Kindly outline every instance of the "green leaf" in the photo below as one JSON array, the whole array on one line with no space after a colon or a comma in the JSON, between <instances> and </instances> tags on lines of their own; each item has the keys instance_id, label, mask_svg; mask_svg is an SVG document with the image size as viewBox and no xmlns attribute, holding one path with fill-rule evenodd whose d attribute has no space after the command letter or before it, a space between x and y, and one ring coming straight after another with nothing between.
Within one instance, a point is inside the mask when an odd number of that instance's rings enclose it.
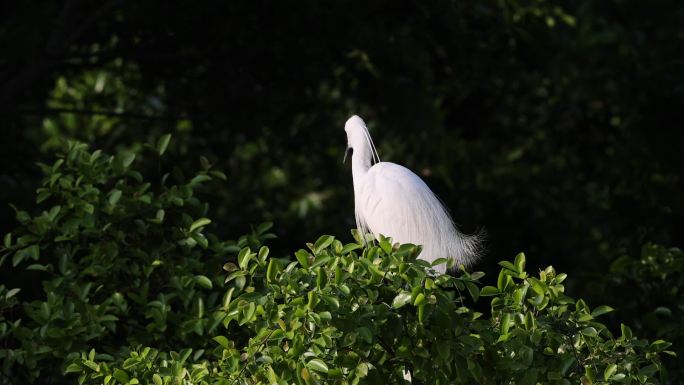
<instances>
[{"instance_id":1,"label":"green leaf","mask_svg":"<svg viewBox=\"0 0 684 385\"><path fill-rule=\"evenodd\" d=\"M657 351L662 351L672 346L672 343L660 339L651 343L650 346L651 349Z\"/></svg>"},{"instance_id":2,"label":"green leaf","mask_svg":"<svg viewBox=\"0 0 684 385\"><path fill-rule=\"evenodd\" d=\"M228 262L223 265L222 269L229 273L231 273L237 270L239 270L239 267L233 263L232 262Z\"/></svg>"},{"instance_id":3,"label":"green leaf","mask_svg":"<svg viewBox=\"0 0 684 385\"><path fill-rule=\"evenodd\" d=\"M314 291L309 291L307 294L308 299L307 306L309 309L313 309L319 301L319 299L318 294Z\"/></svg>"},{"instance_id":4,"label":"green leaf","mask_svg":"<svg viewBox=\"0 0 684 385\"><path fill-rule=\"evenodd\" d=\"M258 252L258 259L262 264L267 259L270 251L268 247L262 245Z\"/></svg>"},{"instance_id":5,"label":"green leaf","mask_svg":"<svg viewBox=\"0 0 684 385\"><path fill-rule=\"evenodd\" d=\"M639 369L639 375L645 375L651 377L655 375L659 372L660 368L657 364L652 364Z\"/></svg>"},{"instance_id":6,"label":"green leaf","mask_svg":"<svg viewBox=\"0 0 684 385\"><path fill-rule=\"evenodd\" d=\"M36 198L36 203L41 203L45 201L52 196L52 192L48 190L43 191L39 192Z\"/></svg>"},{"instance_id":7,"label":"green leaf","mask_svg":"<svg viewBox=\"0 0 684 385\"><path fill-rule=\"evenodd\" d=\"M604 380L607 381L610 379L617 369L617 365L616 364L612 364L607 367L606 368L604 372Z\"/></svg>"},{"instance_id":8,"label":"green leaf","mask_svg":"<svg viewBox=\"0 0 684 385\"><path fill-rule=\"evenodd\" d=\"M246 323L251 322L252 318L253 317L256 310L256 306L255 303L251 302L243 309L243 314L240 323L241 325Z\"/></svg>"},{"instance_id":9,"label":"green leaf","mask_svg":"<svg viewBox=\"0 0 684 385\"><path fill-rule=\"evenodd\" d=\"M232 298L232 295L235 289L234 287L231 287L226 293L223 298L223 303L222 303L224 308L228 307L231 302Z\"/></svg>"},{"instance_id":10,"label":"green leaf","mask_svg":"<svg viewBox=\"0 0 684 385\"><path fill-rule=\"evenodd\" d=\"M118 381L123 384L125 384L129 382L130 378L128 374L128 373L123 370L116 368L115 368L112 375Z\"/></svg>"},{"instance_id":11,"label":"green leaf","mask_svg":"<svg viewBox=\"0 0 684 385\"><path fill-rule=\"evenodd\" d=\"M270 282L275 281L276 276L282 269L280 262L276 259L274 258L269 260L269 265L268 263L266 278L267 278L267 282Z\"/></svg>"},{"instance_id":12,"label":"green leaf","mask_svg":"<svg viewBox=\"0 0 684 385\"><path fill-rule=\"evenodd\" d=\"M423 304L419 306L418 307L418 319L419 323L423 323L425 319L425 313L427 304Z\"/></svg>"},{"instance_id":13,"label":"green leaf","mask_svg":"<svg viewBox=\"0 0 684 385\"><path fill-rule=\"evenodd\" d=\"M535 320L534 316L531 312L527 312L524 319L525 328L528 330L530 330L534 329L535 325Z\"/></svg>"},{"instance_id":14,"label":"green leaf","mask_svg":"<svg viewBox=\"0 0 684 385\"><path fill-rule=\"evenodd\" d=\"M515 264L515 269L519 272L523 272L525 268L525 255L524 253L520 253L515 257L514 266Z\"/></svg>"},{"instance_id":15,"label":"green leaf","mask_svg":"<svg viewBox=\"0 0 684 385\"><path fill-rule=\"evenodd\" d=\"M527 280L530 284L534 292L540 295L544 295L546 293L547 289L546 285L539 280L533 277L529 277Z\"/></svg>"},{"instance_id":16,"label":"green leaf","mask_svg":"<svg viewBox=\"0 0 684 385\"><path fill-rule=\"evenodd\" d=\"M518 354L524 365L528 366L532 364L534 357L534 351L531 347L527 346L522 346L524 347L521 347Z\"/></svg>"},{"instance_id":17,"label":"green leaf","mask_svg":"<svg viewBox=\"0 0 684 385\"><path fill-rule=\"evenodd\" d=\"M207 175L203 174L199 174L194 177L193 178L188 184L193 187L205 182L210 181L211 177Z\"/></svg>"},{"instance_id":18,"label":"green leaf","mask_svg":"<svg viewBox=\"0 0 684 385\"><path fill-rule=\"evenodd\" d=\"M235 286L238 290L242 290L244 287L246 283L246 277L243 275L242 275L235 278Z\"/></svg>"},{"instance_id":19,"label":"green leaf","mask_svg":"<svg viewBox=\"0 0 684 385\"><path fill-rule=\"evenodd\" d=\"M20 292L21 290L21 288L12 288L14 289L10 289L5 295L5 299L8 299L14 296Z\"/></svg>"},{"instance_id":20,"label":"green leaf","mask_svg":"<svg viewBox=\"0 0 684 385\"><path fill-rule=\"evenodd\" d=\"M93 205L89 203L85 203L83 206L83 210L87 213L89 214L93 214L94 212L94 207Z\"/></svg>"},{"instance_id":21,"label":"green leaf","mask_svg":"<svg viewBox=\"0 0 684 385\"><path fill-rule=\"evenodd\" d=\"M82 371L82 366L76 363L71 363L65 368L64 372L65 374L68 373L77 373Z\"/></svg>"},{"instance_id":22,"label":"green leaf","mask_svg":"<svg viewBox=\"0 0 684 385\"><path fill-rule=\"evenodd\" d=\"M273 226L273 222L264 222L260 224L259 224L256 229L256 233L259 235L263 234L267 231L270 230Z\"/></svg>"},{"instance_id":23,"label":"green leaf","mask_svg":"<svg viewBox=\"0 0 684 385\"><path fill-rule=\"evenodd\" d=\"M285 332L281 329L275 329L270 333L270 337L268 339L272 341L273 340L279 340L284 338L285 336Z\"/></svg>"},{"instance_id":24,"label":"green leaf","mask_svg":"<svg viewBox=\"0 0 684 385\"><path fill-rule=\"evenodd\" d=\"M12 266L16 266L25 259L30 258L34 260L38 260L40 255L40 251L39 246L34 244L23 249L16 251L12 259Z\"/></svg>"},{"instance_id":25,"label":"green leaf","mask_svg":"<svg viewBox=\"0 0 684 385\"><path fill-rule=\"evenodd\" d=\"M305 250L301 249L294 253L297 260L300 264L303 267L308 269L310 265L309 262L309 254L310 253Z\"/></svg>"},{"instance_id":26,"label":"green leaf","mask_svg":"<svg viewBox=\"0 0 684 385\"><path fill-rule=\"evenodd\" d=\"M446 263L450 261L449 260L448 258L437 258L437 259L431 262L431 266L438 266Z\"/></svg>"},{"instance_id":27,"label":"green leaf","mask_svg":"<svg viewBox=\"0 0 684 385\"><path fill-rule=\"evenodd\" d=\"M339 254L344 255L345 255L354 250L356 250L362 248L362 246L358 244L354 243L349 243L343 247Z\"/></svg>"},{"instance_id":28,"label":"green leaf","mask_svg":"<svg viewBox=\"0 0 684 385\"><path fill-rule=\"evenodd\" d=\"M511 282L511 278L507 273L506 275L505 270L501 270L498 277L497 282L497 286L499 291L501 292L505 292Z\"/></svg>"},{"instance_id":29,"label":"green leaf","mask_svg":"<svg viewBox=\"0 0 684 385\"><path fill-rule=\"evenodd\" d=\"M358 378L362 378L367 376L369 368L368 369L368 364L361 362L356 366L355 370L355 374Z\"/></svg>"},{"instance_id":30,"label":"green leaf","mask_svg":"<svg viewBox=\"0 0 684 385\"><path fill-rule=\"evenodd\" d=\"M164 154L169 144L171 138L171 134L163 134L159 139L156 146L157 152L160 156Z\"/></svg>"},{"instance_id":31,"label":"green leaf","mask_svg":"<svg viewBox=\"0 0 684 385\"><path fill-rule=\"evenodd\" d=\"M510 326L511 322L511 314L509 313L504 313L501 318L500 323L500 332L502 336L506 336L508 333Z\"/></svg>"},{"instance_id":32,"label":"green leaf","mask_svg":"<svg viewBox=\"0 0 684 385\"><path fill-rule=\"evenodd\" d=\"M212 166L212 165L209 160L209 159L204 156L200 156L200 162L203 170L209 170Z\"/></svg>"},{"instance_id":33,"label":"green leaf","mask_svg":"<svg viewBox=\"0 0 684 385\"><path fill-rule=\"evenodd\" d=\"M436 287L435 282L434 280L430 278L426 278L424 282L424 285L425 289L430 290L434 289Z\"/></svg>"},{"instance_id":34,"label":"green leaf","mask_svg":"<svg viewBox=\"0 0 684 385\"><path fill-rule=\"evenodd\" d=\"M61 206L57 205L58 206L53 206L50 210L48 214L48 216L50 219L50 221L54 221L61 210Z\"/></svg>"},{"instance_id":35,"label":"green leaf","mask_svg":"<svg viewBox=\"0 0 684 385\"><path fill-rule=\"evenodd\" d=\"M202 218L198 219L192 223L189 229L190 232L192 232L197 229L201 227L205 226L211 223L211 220L207 218Z\"/></svg>"},{"instance_id":36,"label":"green leaf","mask_svg":"<svg viewBox=\"0 0 684 385\"><path fill-rule=\"evenodd\" d=\"M556 275L555 280L557 283L561 283L567 278L567 274L563 273L559 273L561 274Z\"/></svg>"},{"instance_id":37,"label":"green leaf","mask_svg":"<svg viewBox=\"0 0 684 385\"><path fill-rule=\"evenodd\" d=\"M121 197L122 193L122 191L117 189L114 189L110 191L108 199L109 204L113 206L117 204L117 203Z\"/></svg>"},{"instance_id":38,"label":"green leaf","mask_svg":"<svg viewBox=\"0 0 684 385\"><path fill-rule=\"evenodd\" d=\"M599 306L592 311L591 313L592 317L597 317L604 314L614 311L612 307L604 305L600 306Z\"/></svg>"},{"instance_id":39,"label":"green leaf","mask_svg":"<svg viewBox=\"0 0 684 385\"><path fill-rule=\"evenodd\" d=\"M246 248L241 249L239 253L238 254L237 259L239 267L244 270L248 268L249 262L252 257L253 256L249 247L244 247Z\"/></svg>"},{"instance_id":40,"label":"green leaf","mask_svg":"<svg viewBox=\"0 0 684 385\"><path fill-rule=\"evenodd\" d=\"M227 349L229 348L229 340L224 336L216 336L212 338L212 339L218 343L223 347Z\"/></svg>"},{"instance_id":41,"label":"green leaf","mask_svg":"<svg viewBox=\"0 0 684 385\"><path fill-rule=\"evenodd\" d=\"M356 331L357 332L359 337L364 341L369 344L373 343L373 334L369 328L364 326L363 327L357 328Z\"/></svg>"},{"instance_id":42,"label":"green leaf","mask_svg":"<svg viewBox=\"0 0 684 385\"><path fill-rule=\"evenodd\" d=\"M400 308L405 305L409 303L411 299L411 293L407 291L403 291L394 297L394 298L392 302L392 307L395 308Z\"/></svg>"},{"instance_id":43,"label":"green leaf","mask_svg":"<svg viewBox=\"0 0 684 385\"><path fill-rule=\"evenodd\" d=\"M664 316L668 317L672 316L672 310L669 309L669 308L662 306L658 306L654 311L654 313L660 316Z\"/></svg>"},{"instance_id":44,"label":"green leaf","mask_svg":"<svg viewBox=\"0 0 684 385\"><path fill-rule=\"evenodd\" d=\"M504 267L504 268L517 273L520 272L515 265L514 265L510 262L506 261L502 261L498 263L500 266Z\"/></svg>"},{"instance_id":45,"label":"green leaf","mask_svg":"<svg viewBox=\"0 0 684 385\"><path fill-rule=\"evenodd\" d=\"M327 282L327 275L326 271L323 267L319 267L317 268L316 287L320 290L322 290L325 286Z\"/></svg>"},{"instance_id":46,"label":"green leaf","mask_svg":"<svg viewBox=\"0 0 684 385\"><path fill-rule=\"evenodd\" d=\"M155 385L163 385L163 381L160 375L156 373L154 373L152 377L152 379Z\"/></svg>"},{"instance_id":47,"label":"green leaf","mask_svg":"<svg viewBox=\"0 0 684 385\"><path fill-rule=\"evenodd\" d=\"M314 245L314 250L316 254L320 253L321 251L331 245L334 240L334 237L330 235L324 235L320 237L317 240Z\"/></svg>"},{"instance_id":48,"label":"green leaf","mask_svg":"<svg viewBox=\"0 0 684 385\"><path fill-rule=\"evenodd\" d=\"M212 176L218 179L225 181L227 181L227 177L225 173L221 171L217 170L212 170L208 173Z\"/></svg>"},{"instance_id":49,"label":"green leaf","mask_svg":"<svg viewBox=\"0 0 684 385\"><path fill-rule=\"evenodd\" d=\"M515 302L515 304L519 306L523 304L525 298L529 287L529 285L522 285L520 286L514 290L513 294L513 298Z\"/></svg>"},{"instance_id":50,"label":"green leaf","mask_svg":"<svg viewBox=\"0 0 684 385\"><path fill-rule=\"evenodd\" d=\"M413 305L415 306L419 306L425 302L426 298L424 294L423 293L419 293L415 298L414 302L413 300Z\"/></svg>"},{"instance_id":51,"label":"green leaf","mask_svg":"<svg viewBox=\"0 0 684 385\"><path fill-rule=\"evenodd\" d=\"M208 240L205 236L200 233L192 233L189 237L197 243L195 244L199 244L205 250L208 246Z\"/></svg>"},{"instance_id":52,"label":"green leaf","mask_svg":"<svg viewBox=\"0 0 684 385\"><path fill-rule=\"evenodd\" d=\"M388 238L381 236L380 238L379 245L382 250L383 251L387 254L390 254L392 250L392 246Z\"/></svg>"},{"instance_id":53,"label":"green leaf","mask_svg":"<svg viewBox=\"0 0 684 385\"><path fill-rule=\"evenodd\" d=\"M181 363L186 361L189 356L190 356L192 352L192 348L186 348L188 349L184 349L179 352L179 360Z\"/></svg>"},{"instance_id":54,"label":"green leaf","mask_svg":"<svg viewBox=\"0 0 684 385\"><path fill-rule=\"evenodd\" d=\"M470 279L473 280L478 280L486 275L485 274L484 272L479 272L478 271L470 273Z\"/></svg>"},{"instance_id":55,"label":"green leaf","mask_svg":"<svg viewBox=\"0 0 684 385\"><path fill-rule=\"evenodd\" d=\"M127 168L134 162L136 156L135 153L129 152L128 152L121 155L121 164L125 170Z\"/></svg>"},{"instance_id":56,"label":"green leaf","mask_svg":"<svg viewBox=\"0 0 684 385\"><path fill-rule=\"evenodd\" d=\"M43 271L47 271L49 270L49 266L48 265L40 264L32 264L28 266L27 265L26 270Z\"/></svg>"},{"instance_id":57,"label":"green leaf","mask_svg":"<svg viewBox=\"0 0 684 385\"><path fill-rule=\"evenodd\" d=\"M99 159L102 154L102 151L98 149L99 150L96 150L91 154L89 159L89 163L91 163Z\"/></svg>"},{"instance_id":58,"label":"green leaf","mask_svg":"<svg viewBox=\"0 0 684 385\"><path fill-rule=\"evenodd\" d=\"M211 280L207 277L203 275L197 275L194 277L194 281L200 286L206 289L212 289L213 285Z\"/></svg>"},{"instance_id":59,"label":"green leaf","mask_svg":"<svg viewBox=\"0 0 684 385\"><path fill-rule=\"evenodd\" d=\"M500 292L498 288L491 286L486 286L482 288L480 292L480 296L495 296L499 294L500 294Z\"/></svg>"},{"instance_id":60,"label":"green leaf","mask_svg":"<svg viewBox=\"0 0 684 385\"><path fill-rule=\"evenodd\" d=\"M581 334L586 336L589 337L594 337L598 336L598 334L597 330L593 327L586 327L580 331Z\"/></svg>"},{"instance_id":61,"label":"green leaf","mask_svg":"<svg viewBox=\"0 0 684 385\"><path fill-rule=\"evenodd\" d=\"M465 282L466 287L471 296L476 303L479 298L480 294L480 292L478 286L471 282Z\"/></svg>"},{"instance_id":62,"label":"green leaf","mask_svg":"<svg viewBox=\"0 0 684 385\"><path fill-rule=\"evenodd\" d=\"M328 371L328 366L322 360L318 359L311 359L307 364L308 367L313 370L318 372L327 373Z\"/></svg>"}]
</instances>

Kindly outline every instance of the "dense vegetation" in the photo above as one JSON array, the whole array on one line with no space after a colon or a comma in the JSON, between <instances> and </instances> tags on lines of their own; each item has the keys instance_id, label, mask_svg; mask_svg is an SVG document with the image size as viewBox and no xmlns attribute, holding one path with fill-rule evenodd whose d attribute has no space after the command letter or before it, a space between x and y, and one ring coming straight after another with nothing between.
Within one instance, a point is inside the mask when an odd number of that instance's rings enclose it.
<instances>
[{"instance_id":1,"label":"dense vegetation","mask_svg":"<svg viewBox=\"0 0 684 385\"><path fill-rule=\"evenodd\" d=\"M4 241L0 271L0 326L3 374L16 376L13 382L59 382L72 353L93 350L114 371L128 347L141 354L146 345L160 353L193 348L189 363L216 364L213 337L234 332L212 322L212 313L221 307L228 285L221 267L246 247L257 255L266 235L271 255L285 267L297 258L292 252L328 233L344 245L355 243L348 230L354 225L350 170L340 164L345 144L343 123L352 112L366 118L383 160L400 162L418 173L440 196L466 233L484 228L488 234L487 255L476 268L487 273L478 279L491 287L502 268L497 263L525 250L529 277L551 265L569 275L564 292L590 305L609 304L616 310L601 316L609 330L594 326L601 341L620 341L622 323L648 341L668 340L682 357L684 257L680 249L684 232L683 138L684 72L684 6L675 0L639 1L488 0L481 1L290 3L253 1L149 2L68 0L48 3L33 0L0 4L0 232ZM472 302L463 306L498 326L501 316L482 299ZM669 383L684 383L684 373L669 355L662 356ZM258 269L249 273L256 291L271 290ZM253 329L246 322L234 349L244 348ZM582 369L574 365L561 375L574 382ZM309 282L300 265L287 280ZM158 368L153 363L138 375L149 380ZM356 249L349 254L363 259L372 249ZM391 313L402 315L414 306L413 301ZM428 269L401 256L419 272ZM330 244L327 253L346 259ZM640 360L645 346L629 357ZM379 294L376 304L392 302ZM456 273L453 284L467 278ZM272 221L271 229L255 224Z\"/></svg>"},{"instance_id":2,"label":"dense vegetation","mask_svg":"<svg viewBox=\"0 0 684 385\"><path fill-rule=\"evenodd\" d=\"M208 167L189 178L177 180L168 174L149 180L134 167L138 154L129 151L112 156L71 141L52 165L42 165L44 177L36 198L46 210L35 216L17 210L20 227L5 236L0 263L11 263L13 272L25 267L43 286L32 301L17 288L0 287L0 329L4 345L1 349L3 383L62 383L62 374L78 373L78 383L231 384L316 384L330 380L345 383L401 383L407 370L415 383L429 384L514 382L518 384L555 383L657 383L667 378L660 355L676 355L662 339L650 342L636 338L625 324L617 337L596 318L614 310L608 306L592 307L565 294L564 282L568 276L548 267L535 276L525 271L526 257L520 253L513 262L504 262L495 284L482 287L483 273L462 271L457 276L437 275L426 262L416 259L421 249L413 245L395 245L383 237L377 245L364 247L361 239L347 245L326 234L289 257L273 256L262 242L272 237L267 223L236 241L223 241L208 231L207 205L195 196L202 185L225 175ZM156 158L166 151L170 138L167 134L151 147ZM481 297L493 297L485 315L473 307Z\"/></svg>"}]
</instances>

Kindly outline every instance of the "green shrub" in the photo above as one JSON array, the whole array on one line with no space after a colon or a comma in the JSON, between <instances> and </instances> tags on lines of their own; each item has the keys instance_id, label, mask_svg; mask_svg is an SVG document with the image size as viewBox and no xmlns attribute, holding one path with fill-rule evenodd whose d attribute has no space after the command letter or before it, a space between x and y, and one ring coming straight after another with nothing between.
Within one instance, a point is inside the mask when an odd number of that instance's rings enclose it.
<instances>
[{"instance_id":1,"label":"green shrub","mask_svg":"<svg viewBox=\"0 0 684 385\"><path fill-rule=\"evenodd\" d=\"M1 260L21 275L20 267L37 274L43 288L36 298L24 297L24 292L0 286L0 328L3 383L63 383L65 374L78 383L233 384L401 383L408 371L414 383L438 384L553 383L662 383L661 353L671 354L668 342L638 340L625 324L617 337L595 318L613 310L605 305L593 308L564 294L565 274L557 274L551 266L533 276L525 272L525 256L520 253L513 262L501 262L502 269L494 286L481 285L482 273L461 271L458 276L437 275L426 262L416 259L420 249L412 245L393 245L387 238L365 248L359 243L344 243L327 234L290 257L272 256L262 242L271 236L268 223L235 241L222 241L206 231L208 207L194 195L202 184L224 176L203 162L203 170L188 180L181 175L146 177L133 167L137 155L125 151L114 157L87 150L83 144L71 143L52 166L42 165L45 176L37 201L48 209L35 216L17 210L20 227L5 237ZM476 312L474 304L491 296L490 311ZM160 156L169 144L166 136L153 147ZM35 290L35 280L26 283L26 289Z\"/></svg>"},{"instance_id":2,"label":"green shrub","mask_svg":"<svg viewBox=\"0 0 684 385\"><path fill-rule=\"evenodd\" d=\"M641 254L638 258L624 257L617 259L611 266L607 281L602 284L604 291L603 299L617 302L621 298L617 316L629 321L640 335L650 338L664 338L673 343L673 349L679 358L684 355L684 284L684 252L677 248L667 248L659 245L647 244L642 249ZM670 376L676 384L684 382L684 367L678 362L671 358ZM630 298L628 302L623 299Z\"/></svg>"},{"instance_id":3,"label":"green shrub","mask_svg":"<svg viewBox=\"0 0 684 385\"><path fill-rule=\"evenodd\" d=\"M203 170L188 179L168 174L147 178L134 168L136 153L124 152L110 157L98 151L89 152L84 144L69 141L53 165L41 165L44 176L42 185L37 191L37 202L46 210L33 216L24 211L16 210L20 227L4 237L0 265L24 277L23 292L0 290L0 327L3 382L24 383L60 377L70 354L94 348L106 355L114 354L127 345L148 344L170 349L179 346L200 347L206 342L201 338L218 325L205 310L218 306L224 293L221 287L221 265L228 255L247 245L258 246L261 239L269 237L268 226L262 226L237 242L221 241L204 231L210 220L206 218L207 205L195 197L196 190L213 179L226 177L203 162ZM152 158L164 154L170 138L166 135L153 147ZM38 291L37 299L22 294Z\"/></svg>"},{"instance_id":4,"label":"green shrub","mask_svg":"<svg viewBox=\"0 0 684 385\"><path fill-rule=\"evenodd\" d=\"M197 360L190 349L168 354L147 347L134 349L129 355L115 358L115 362L95 361L85 354L68 368L79 373L87 382L108 384L127 381L161 384L190 383L243 384L402 383L405 369L411 372L414 383L440 384L455 383L512 383L521 384L552 383L658 383L656 376L661 368L659 356L670 344L661 340L651 343L634 337L629 327L624 325L617 338L595 318L613 309L604 305L591 310L582 300L574 300L563 293L564 274L557 274L551 266L533 277L524 272L525 257L520 253L513 262L503 262L497 285L480 288L478 280L483 274L462 272L459 277L432 274L426 262L415 259L419 249L412 245L392 246L385 240L378 246L363 248L357 243L344 244L330 236L323 236L307 250L297 251L295 261L268 257L268 249L262 247L258 253L245 248L239 254L237 264L228 263L226 277L228 296L216 311L224 330ZM467 303L483 296L491 296L491 317L472 310Z\"/></svg>"}]
</instances>

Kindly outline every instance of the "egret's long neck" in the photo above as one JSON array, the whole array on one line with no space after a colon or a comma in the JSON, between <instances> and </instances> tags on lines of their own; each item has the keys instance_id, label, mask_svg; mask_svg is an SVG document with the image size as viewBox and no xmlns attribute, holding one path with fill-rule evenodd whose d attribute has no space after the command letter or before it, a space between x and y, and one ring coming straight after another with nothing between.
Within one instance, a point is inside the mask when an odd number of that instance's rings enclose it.
<instances>
[{"instance_id":1,"label":"egret's long neck","mask_svg":"<svg viewBox=\"0 0 684 385\"><path fill-rule=\"evenodd\" d=\"M352 143L353 148L352 163L352 171L354 180L357 180L366 174L371 166L372 160L372 154L371 145L365 137L361 135L361 137L356 136L354 143Z\"/></svg>"}]
</instances>

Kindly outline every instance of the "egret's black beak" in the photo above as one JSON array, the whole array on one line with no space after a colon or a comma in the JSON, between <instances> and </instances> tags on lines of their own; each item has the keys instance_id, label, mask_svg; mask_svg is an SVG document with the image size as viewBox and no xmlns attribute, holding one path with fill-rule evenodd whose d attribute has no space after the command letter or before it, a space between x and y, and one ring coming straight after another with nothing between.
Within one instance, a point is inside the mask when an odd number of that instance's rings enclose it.
<instances>
[{"instance_id":1,"label":"egret's black beak","mask_svg":"<svg viewBox=\"0 0 684 385\"><path fill-rule=\"evenodd\" d=\"M343 160L343 164L347 162L346 161L347 157L351 157L353 154L353 148L349 147L348 146L345 152Z\"/></svg>"}]
</instances>

